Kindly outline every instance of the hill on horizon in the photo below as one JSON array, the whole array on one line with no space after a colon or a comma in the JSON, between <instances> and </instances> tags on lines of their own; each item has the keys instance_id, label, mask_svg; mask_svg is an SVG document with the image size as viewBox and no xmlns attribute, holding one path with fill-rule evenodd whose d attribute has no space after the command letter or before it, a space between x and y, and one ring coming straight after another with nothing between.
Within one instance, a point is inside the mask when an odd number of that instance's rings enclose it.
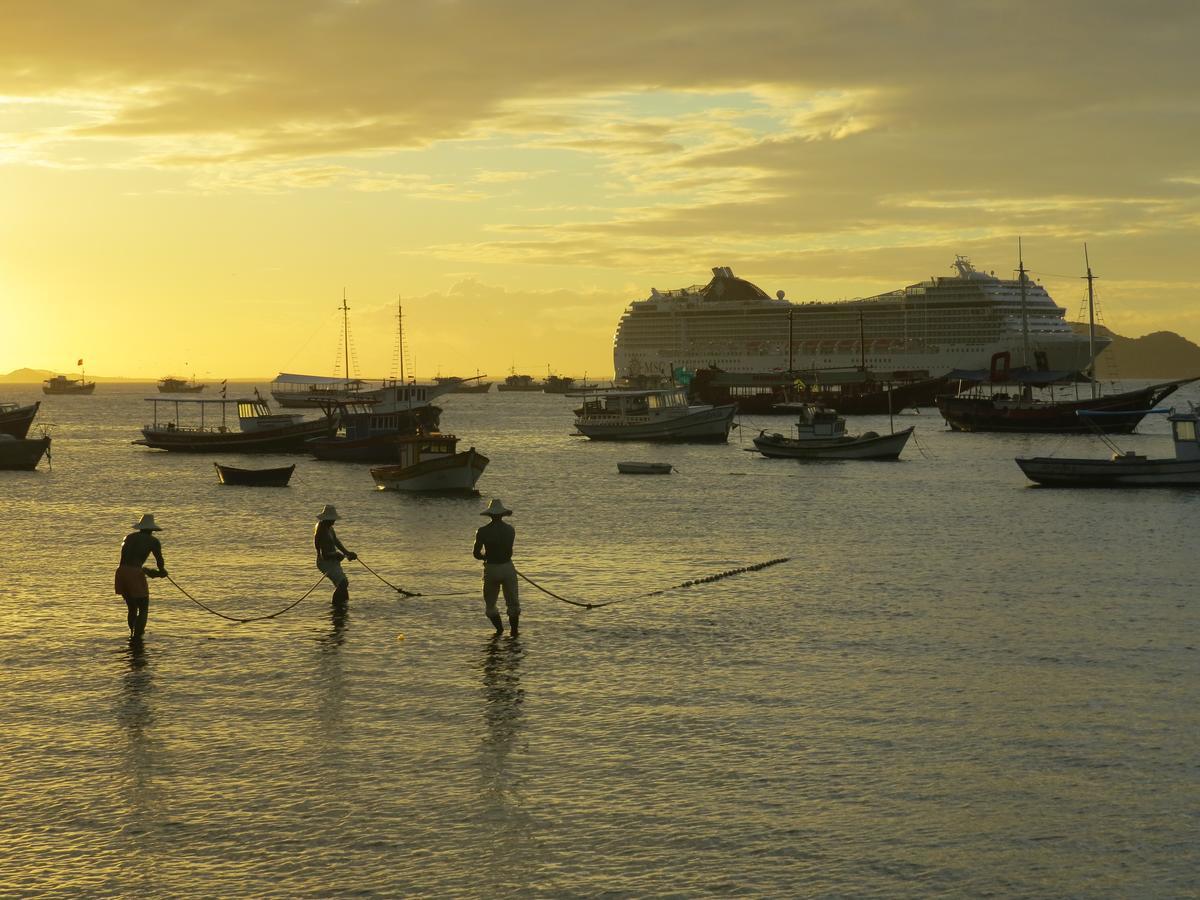
<instances>
[{"instance_id":1,"label":"hill on horizon","mask_svg":"<svg viewBox=\"0 0 1200 900\"><path fill-rule=\"evenodd\" d=\"M1200 375L1200 346L1173 332L1167 331L1153 332L1138 338L1129 338L1113 333L1109 328L1097 325L1097 333L1110 337L1112 342L1097 358L1097 376L1103 380L1118 380L1127 378L1146 379L1173 379ZM1080 333L1087 333L1087 324L1072 323L1073 329Z\"/></svg>"}]
</instances>

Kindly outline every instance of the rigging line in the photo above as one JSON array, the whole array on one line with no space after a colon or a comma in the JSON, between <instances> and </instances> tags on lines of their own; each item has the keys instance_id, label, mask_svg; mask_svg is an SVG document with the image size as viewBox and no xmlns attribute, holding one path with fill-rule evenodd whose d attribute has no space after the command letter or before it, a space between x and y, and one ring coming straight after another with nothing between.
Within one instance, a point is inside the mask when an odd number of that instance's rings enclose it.
<instances>
[{"instance_id":1,"label":"rigging line","mask_svg":"<svg viewBox=\"0 0 1200 900\"><path fill-rule=\"evenodd\" d=\"M271 619L288 612L309 596L325 579L324 575L297 600L289 605L273 613L261 616L240 618L226 615L206 605L191 595L170 576L166 575L167 580L177 588L186 597L198 606L211 614L226 620L240 624Z\"/></svg>"},{"instance_id":2,"label":"rigging line","mask_svg":"<svg viewBox=\"0 0 1200 900\"><path fill-rule=\"evenodd\" d=\"M336 313L330 313L328 317L319 324L308 336L296 351L284 362L284 366L289 366L291 362L307 345L316 334L326 328L329 319L333 318Z\"/></svg>"}]
</instances>

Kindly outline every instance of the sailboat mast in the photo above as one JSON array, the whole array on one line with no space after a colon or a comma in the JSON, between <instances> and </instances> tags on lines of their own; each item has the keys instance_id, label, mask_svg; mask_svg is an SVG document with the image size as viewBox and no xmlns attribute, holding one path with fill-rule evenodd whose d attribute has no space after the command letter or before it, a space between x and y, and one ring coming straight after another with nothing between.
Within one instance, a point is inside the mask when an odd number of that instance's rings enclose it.
<instances>
[{"instance_id":1,"label":"sailboat mast","mask_svg":"<svg viewBox=\"0 0 1200 900\"><path fill-rule=\"evenodd\" d=\"M403 336L402 313L402 297L398 294L398 311L397 315L398 329L399 366L400 378L400 382L402 385L406 383L405 370L405 357Z\"/></svg>"},{"instance_id":2,"label":"sailboat mast","mask_svg":"<svg viewBox=\"0 0 1200 900\"><path fill-rule=\"evenodd\" d=\"M860 305L859 314L860 348L860 370L866 372L865 359L865 338L863 312Z\"/></svg>"},{"instance_id":3,"label":"sailboat mast","mask_svg":"<svg viewBox=\"0 0 1200 900\"><path fill-rule=\"evenodd\" d=\"M1023 264L1023 251L1019 237L1019 265L1020 299L1023 345L1023 366L1027 368L1029 364L1029 339L1027 305L1026 274Z\"/></svg>"},{"instance_id":4,"label":"sailboat mast","mask_svg":"<svg viewBox=\"0 0 1200 900\"><path fill-rule=\"evenodd\" d=\"M789 306L788 313L788 370L790 374L794 369L793 318L793 309Z\"/></svg>"},{"instance_id":5,"label":"sailboat mast","mask_svg":"<svg viewBox=\"0 0 1200 900\"><path fill-rule=\"evenodd\" d=\"M1091 381L1091 391L1092 399L1097 399L1097 386L1095 374L1095 324L1094 301L1094 277L1090 265L1086 242L1084 248L1085 256L1086 278L1088 285L1089 342L1089 357L1088 374Z\"/></svg>"},{"instance_id":6,"label":"sailboat mast","mask_svg":"<svg viewBox=\"0 0 1200 900\"><path fill-rule=\"evenodd\" d=\"M348 308L346 295L344 287L343 292L343 302L342 306L343 316L344 357L345 379L349 383L350 377L349 338L348 325Z\"/></svg>"}]
</instances>

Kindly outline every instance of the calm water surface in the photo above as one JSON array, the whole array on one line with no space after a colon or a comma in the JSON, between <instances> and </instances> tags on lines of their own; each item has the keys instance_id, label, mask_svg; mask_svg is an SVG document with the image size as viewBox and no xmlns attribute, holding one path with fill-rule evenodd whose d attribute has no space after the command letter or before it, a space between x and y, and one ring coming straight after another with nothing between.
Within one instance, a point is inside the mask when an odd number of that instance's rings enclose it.
<instances>
[{"instance_id":1,"label":"calm water surface","mask_svg":"<svg viewBox=\"0 0 1200 900\"><path fill-rule=\"evenodd\" d=\"M375 491L365 467L301 458L289 489L219 487L210 457L167 454L129 445L148 415L151 386L101 386L92 398L42 397L31 387L4 388L2 399L45 399L39 421L56 423L52 472L0 473L10 543L0 609L0 668L5 700L0 740L0 894L333 897L338 896L1196 896L1200 888L1200 661L1195 553L1200 491L1057 491L1029 487L1011 458L1050 451L1105 456L1092 439L949 434L934 411L900 420L919 427L901 462L802 464L744 453L756 421L721 446L602 445L571 437L570 398L530 394L445 397L443 425L492 458L476 499L422 499ZM142 512L156 513L171 575L194 596L233 616L266 614L296 599L317 580L310 553L313 520L324 502L338 505L342 540L388 580L434 596L405 600L353 564L349 614L333 614L325 585L280 620L234 626L197 609L167 582L155 580L145 649L132 651L112 578L120 540ZM523 635L494 641L476 595L479 571L469 552L490 495L515 508L518 568L562 595L592 603L621 598L777 556L793 557L787 565L599 610L579 610L523 587ZM680 472L669 477L618 476L618 459L669 460ZM1167 456L1166 423L1156 420L1122 446ZM285 464L290 458L217 457L236 465ZM887 419L861 419L851 428L886 430Z\"/></svg>"}]
</instances>

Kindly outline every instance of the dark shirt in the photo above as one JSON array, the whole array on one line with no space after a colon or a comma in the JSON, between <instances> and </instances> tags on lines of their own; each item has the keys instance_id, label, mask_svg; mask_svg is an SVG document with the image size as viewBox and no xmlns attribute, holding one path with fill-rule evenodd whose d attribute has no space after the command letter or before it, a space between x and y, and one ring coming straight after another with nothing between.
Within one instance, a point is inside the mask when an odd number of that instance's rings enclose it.
<instances>
[{"instance_id":1,"label":"dark shirt","mask_svg":"<svg viewBox=\"0 0 1200 900\"><path fill-rule=\"evenodd\" d=\"M473 553L474 557L488 563L506 563L511 561L515 536L515 528L499 518L495 518L477 531Z\"/></svg>"},{"instance_id":2,"label":"dark shirt","mask_svg":"<svg viewBox=\"0 0 1200 900\"><path fill-rule=\"evenodd\" d=\"M149 531L136 531L126 536L121 545L121 551L120 564L141 567L153 553L159 569L165 568L160 541Z\"/></svg>"},{"instance_id":3,"label":"dark shirt","mask_svg":"<svg viewBox=\"0 0 1200 900\"><path fill-rule=\"evenodd\" d=\"M318 559L325 558L332 558L340 551L344 556L350 553L340 541L335 532L331 521L319 521L314 530L314 544Z\"/></svg>"}]
</instances>

